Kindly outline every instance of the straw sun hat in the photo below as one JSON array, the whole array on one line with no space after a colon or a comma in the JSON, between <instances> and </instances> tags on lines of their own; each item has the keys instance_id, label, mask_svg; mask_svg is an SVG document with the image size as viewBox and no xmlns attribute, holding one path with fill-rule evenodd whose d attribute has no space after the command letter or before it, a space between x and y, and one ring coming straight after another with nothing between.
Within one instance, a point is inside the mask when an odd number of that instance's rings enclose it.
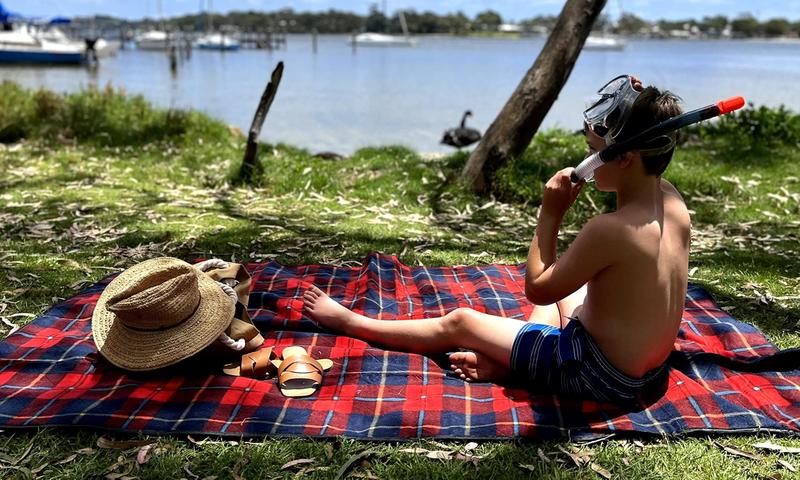
<instances>
[{"instance_id":1,"label":"straw sun hat","mask_svg":"<svg viewBox=\"0 0 800 480\"><path fill-rule=\"evenodd\" d=\"M94 310L92 321L93 336L99 352L111 363L126 370L137 371L153 370L174 364L201 351L221 335L232 321L235 311L235 302L211 277L180 259L164 257L145 261L124 271L107 286L101 295Z\"/></svg>"}]
</instances>

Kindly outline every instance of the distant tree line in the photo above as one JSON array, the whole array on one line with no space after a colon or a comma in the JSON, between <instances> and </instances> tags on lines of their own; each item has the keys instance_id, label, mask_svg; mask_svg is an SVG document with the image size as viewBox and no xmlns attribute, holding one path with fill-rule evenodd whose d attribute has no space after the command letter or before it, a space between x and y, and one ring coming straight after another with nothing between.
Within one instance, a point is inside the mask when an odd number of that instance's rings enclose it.
<instances>
[{"instance_id":1,"label":"distant tree line","mask_svg":"<svg viewBox=\"0 0 800 480\"><path fill-rule=\"evenodd\" d=\"M318 12L297 12L290 8L270 12L248 11L233 11L224 15L214 14L209 17L204 13L180 16L162 20L148 19L127 23L133 27L148 28L163 24L170 28L184 30L203 30L209 22L218 28L225 25L248 31L264 30L283 31L290 33L308 33L315 30L320 33L351 33L355 31L367 31L397 33L402 30L398 11L387 17L374 3L366 15L332 9ZM625 13L614 23L604 14L595 23L594 30L630 36L669 36L670 32L690 32L694 35L713 36L728 35L741 38L762 37L800 36L800 21L790 21L784 18L774 18L761 22L749 13L730 18L723 15L705 17L700 20L690 19L674 21L670 20L649 21L630 13ZM404 10L404 15L409 31L414 34L448 34L461 35L478 32L496 32L504 22L502 16L494 10L483 11L471 18L461 12L440 15L429 11ZM523 32L548 33L556 23L557 15L541 15L517 22ZM97 17L91 20L96 27L118 25L124 21L107 17ZM79 19L80 23L89 19Z\"/></svg>"},{"instance_id":2,"label":"distant tree line","mask_svg":"<svg viewBox=\"0 0 800 480\"><path fill-rule=\"evenodd\" d=\"M660 20L653 22L645 20L630 13L622 15L617 23L613 27L616 32L623 35L651 35L660 33L666 36L668 32L684 30L709 36L720 36L727 30L730 36L741 38L795 36L800 36L800 21L792 22L784 18L774 18L761 22L750 14L744 14L731 18L721 15L704 17L700 20L691 19L679 20ZM607 18L601 20L609 25Z\"/></svg>"}]
</instances>

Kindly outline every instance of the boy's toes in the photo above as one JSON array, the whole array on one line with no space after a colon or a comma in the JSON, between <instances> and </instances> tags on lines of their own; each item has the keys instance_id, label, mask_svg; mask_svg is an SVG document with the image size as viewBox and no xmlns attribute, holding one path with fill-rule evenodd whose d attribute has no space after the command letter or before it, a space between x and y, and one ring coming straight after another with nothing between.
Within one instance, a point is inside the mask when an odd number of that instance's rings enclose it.
<instances>
[{"instance_id":1,"label":"boy's toes","mask_svg":"<svg viewBox=\"0 0 800 480\"><path fill-rule=\"evenodd\" d=\"M309 288L308 292L309 291L313 293L318 296L324 294L324 292L315 285L312 284Z\"/></svg>"}]
</instances>

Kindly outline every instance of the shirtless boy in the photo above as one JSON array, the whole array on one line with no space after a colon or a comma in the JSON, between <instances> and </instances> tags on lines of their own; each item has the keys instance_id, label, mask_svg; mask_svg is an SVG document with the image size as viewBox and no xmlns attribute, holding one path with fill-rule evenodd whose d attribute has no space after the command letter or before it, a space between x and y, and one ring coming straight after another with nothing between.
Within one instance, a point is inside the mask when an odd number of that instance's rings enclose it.
<instances>
[{"instance_id":1,"label":"shirtless boy","mask_svg":"<svg viewBox=\"0 0 800 480\"><path fill-rule=\"evenodd\" d=\"M469 350L450 354L449 360L455 373L467 381L495 381L510 377L525 379L532 389L605 401L625 402L636 399L641 390L662 377L664 363L672 349L682 315L687 284L690 218L681 196L672 185L660 177L674 153L674 136L666 146L629 152L595 170L596 188L616 193L616 211L594 217L585 224L575 240L560 257L556 256L557 237L563 218L584 185L570 183L571 167L557 172L545 185L537 227L529 251L524 289L527 298L536 305L528 321L497 317L461 307L439 318L400 321L371 319L346 309L313 285L304 295L305 310L323 327L392 349L425 354L438 354L462 349ZM649 87L645 89L635 77L623 76L608 82L597 102L584 113L586 139L591 154L612 142L625 139L680 112L675 95Z\"/></svg>"}]
</instances>

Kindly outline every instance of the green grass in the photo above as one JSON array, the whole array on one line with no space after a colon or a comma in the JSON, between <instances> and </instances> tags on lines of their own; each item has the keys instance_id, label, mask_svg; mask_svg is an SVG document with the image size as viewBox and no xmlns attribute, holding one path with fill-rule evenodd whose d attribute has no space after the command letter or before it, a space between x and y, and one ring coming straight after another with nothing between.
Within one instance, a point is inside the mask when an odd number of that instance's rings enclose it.
<instances>
[{"instance_id":1,"label":"green grass","mask_svg":"<svg viewBox=\"0 0 800 480\"><path fill-rule=\"evenodd\" d=\"M433 161L399 147L367 148L340 162L317 159L302 150L282 145L263 145L260 156L265 173L251 186L233 184L245 143L223 125L198 114L162 112L113 90L89 91L65 97L0 85L0 130L11 143L0 146L0 317L21 327L48 307L112 272L159 254L189 259L211 255L234 260L274 259L287 264L353 262L374 251L397 255L406 264L448 265L524 261L534 227L541 185L553 172L582 158L585 140L564 131L539 134L525 156L500 171L494 196L480 199L465 191L455 179L467 158L464 153ZM682 191L693 214L692 280L704 286L738 319L758 325L779 347L800 347L800 240L800 181L795 167L800 161L794 113L754 109L718 125L692 130L665 176ZM139 447L113 449L96 447L100 432L49 429L37 432L6 431L0 435L0 478L99 478L125 474L139 478L288 478L298 476L333 479L344 465L369 449L375 453L355 461L347 473L364 478L514 478L518 477L599 478L588 463L579 467L562 451L579 447L568 442L483 442L469 454L482 457L476 463L428 458L399 450L416 447L437 450L461 448L466 442L369 443L365 442L268 439L262 442L193 442L184 437L152 437L151 458L141 466L135 462ZM621 478L797 478L778 463L779 459L800 467L797 458L757 450L751 444L767 440L798 447L800 440L759 436L646 440L641 443L615 438L579 448L591 453L591 462ZM614 199L589 187L568 216L564 240L571 239L587 216L612 208ZM723 450L723 446L756 454L755 460ZM312 458L312 462L281 469L288 461ZM11 328L0 322L0 338ZM126 435L104 434L119 440Z\"/></svg>"}]
</instances>

